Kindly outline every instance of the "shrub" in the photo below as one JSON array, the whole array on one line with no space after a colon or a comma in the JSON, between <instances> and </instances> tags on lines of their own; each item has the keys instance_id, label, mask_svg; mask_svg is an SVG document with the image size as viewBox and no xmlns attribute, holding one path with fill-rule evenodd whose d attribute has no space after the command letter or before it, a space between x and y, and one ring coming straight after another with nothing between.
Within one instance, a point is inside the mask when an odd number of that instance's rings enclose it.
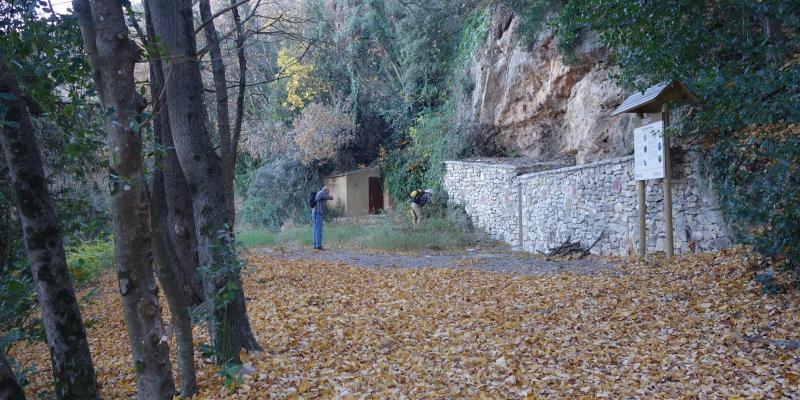
<instances>
[{"instance_id":1,"label":"shrub","mask_svg":"<svg viewBox=\"0 0 800 400\"><path fill-rule=\"evenodd\" d=\"M243 208L240 213L240 222L246 226L258 228L277 229L287 221L308 222L310 217L310 210L306 202L308 194L321 186L319 175L312 169L295 160L287 159L282 159L263 164L253 173L251 182Z\"/></svg>"},{"instance_id":2,"label":"shrub","mask_svg":"<svg viewBox=\"0 0 800 400\"><path fill-rule=\"evenodd\" d=\"M717 139L709 152L713 170L720 172L716 187L720 190L721 206L730 221L741 241L755 245L758 251L794 267L800 266L800 178L800 126L753 126L738 133Z\"/></svg>"},{"instance_id":3,"label":"shrub","mask_svg":"<svg viewBox=\"0 0 800 400\"><path fill-rule=\"evenodd\" d=\"M28 333L34 325L38 325L38 320L28 318L36 303L36 294L30 272L26 264L21 262L10 266L0 272L0 328L0 351L5 351L10 345L26 336L31 337Z\"/></svg>"},{"instance_id":4,"label":"shrub","mask_svg":"<svg viewBox=\"0 0 800 400\"><path fill-rule=\"evenodd\" d=\"M439 192L445 169L444 161L463 155L468 145L469 132L456 124L456 108L455 98L473 90L471 77L468 75L469 65L476 50L486 39L489 27L489 19L485 12L479 10L464 17L447 63L447 78L440 84L451 93L442 90L444 100L437 105L422 110L416 117L408 128L395 134L392 151L381 153L381 161L384 178L390 193L396 199L407 199L412 190L420 188L431 188Z\"/></svg>"},{"instance_id":5,"label":"shrub","mask_svg":"<svg viewBox=\"0 0 800 400\"><path fill-rule=\"evenodd\" d=\"M85 241L67 250L67 262L69 271L73 279L77 285L85 285L89 283L95 282L103 270L114 267L114 245L113 240L109 237L103 238L91 241Z\"/></svg>"},{"instance_id":6,"label":"shrub","mask_svg":"<svg viewBox=\"0 0 800 400\"><path fill-rule=\"evenodd\" d=\"M547 15L551 8L553 2L550 0L505 0L504 3L516 14L520 21L518 30L520 38L524 40L527 46L532 46L541 31L547 25Z\"/></svg>"}]
</instances>

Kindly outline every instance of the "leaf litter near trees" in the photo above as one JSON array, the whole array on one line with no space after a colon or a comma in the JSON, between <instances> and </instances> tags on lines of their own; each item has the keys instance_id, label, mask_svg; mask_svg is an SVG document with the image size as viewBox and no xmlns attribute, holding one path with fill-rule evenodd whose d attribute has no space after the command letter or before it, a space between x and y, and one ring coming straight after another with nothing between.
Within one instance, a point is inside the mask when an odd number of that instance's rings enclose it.
<instances>
[{"instance_id":1,"label":"leaf litter near trees","mask_svg":"<svg viewBox=\"0 0 800 400\"><path fill-rule=\"evenodd\" d=\"M244 281L251 324L266 352L244 355L243 360L251 373L227 380L198 352L199 399L328 398L670 398L766 398L800 399L800 350L780 345L800 340L800 297L795 290L765 296L751 266L753 257L740 249L715 253L684 256L673 262L622 263L621 273L602 271L587 276L568 272L544 275L525 275L482 272L471 268L439 269L393 269L353 267L346 264L304 259L289 260L261 253L251 253ZM103 398L129 398L135 395L134 376L116 283L109 277L103 281L96 297L82 309ZM49 365L45 343L20 343L9 352L24 367ZM49 371L33 375L27 390L30 398L49 386ZM195 327L197 343L208 341L205 331Z\"/></svg>"}]
</instances>

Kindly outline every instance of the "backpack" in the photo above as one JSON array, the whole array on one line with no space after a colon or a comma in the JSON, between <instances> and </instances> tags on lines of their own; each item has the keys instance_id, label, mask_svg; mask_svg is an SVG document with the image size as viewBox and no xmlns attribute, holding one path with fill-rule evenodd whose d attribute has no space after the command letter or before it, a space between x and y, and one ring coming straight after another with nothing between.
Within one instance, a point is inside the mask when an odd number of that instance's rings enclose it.
<instances>
[{"instance_id":1,"label":"backpack","mask_svg":"<svg viewBox=\"0 0 800 400\"><path fill-rule=\"evenodd\" d=\"M311 192L308 197L307 201L310 208L315 208L316 202L316 198L317 192Z\"/></svg>"},{"instance_id":2,"label":"backpack","mask_svg":"<svg viewBox=\"0 0 800 400\"><path fill-rule=\"evenodd\" d=\"M425 206L428 202L430 199L430 195L427 193L423 192L418 201L421 206Z\"/></svg>"}]
</instances>

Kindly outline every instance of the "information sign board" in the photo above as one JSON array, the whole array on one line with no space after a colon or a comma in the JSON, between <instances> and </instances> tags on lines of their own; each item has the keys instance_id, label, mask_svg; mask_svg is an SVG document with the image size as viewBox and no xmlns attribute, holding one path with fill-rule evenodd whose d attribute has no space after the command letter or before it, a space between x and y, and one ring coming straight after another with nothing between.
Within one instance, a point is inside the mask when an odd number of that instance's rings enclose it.
<instances>
[{"instance_id":1,"label":"information sign board","mask_svg":"<svg viewBox=\"0 0 800 400\"><path fill-rule=\"evenodd\" d=\"M663 122L659 121L634 129L634 152L635 174L635 180L640 180L659 179L665 177L664 143L663 134Z\"/></svg>"}]
</instances>

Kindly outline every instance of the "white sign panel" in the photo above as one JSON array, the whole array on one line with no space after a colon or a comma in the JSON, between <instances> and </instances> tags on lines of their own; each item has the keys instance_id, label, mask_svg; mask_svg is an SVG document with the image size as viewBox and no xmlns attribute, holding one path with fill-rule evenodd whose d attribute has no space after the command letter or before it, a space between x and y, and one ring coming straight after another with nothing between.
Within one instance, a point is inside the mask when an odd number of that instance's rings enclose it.
<instances>
[{"instance_id":1,"label":"white sign panel","mask_svg":"<svg viewBox=\"0 0 800 400\"><path fill-rule=\"evenodd\" d=\"M663 129L663 122L659 121L634 129L634 146L635 180L644 180L664 178L665 175Z\"/></svg>"}]
</instances>

